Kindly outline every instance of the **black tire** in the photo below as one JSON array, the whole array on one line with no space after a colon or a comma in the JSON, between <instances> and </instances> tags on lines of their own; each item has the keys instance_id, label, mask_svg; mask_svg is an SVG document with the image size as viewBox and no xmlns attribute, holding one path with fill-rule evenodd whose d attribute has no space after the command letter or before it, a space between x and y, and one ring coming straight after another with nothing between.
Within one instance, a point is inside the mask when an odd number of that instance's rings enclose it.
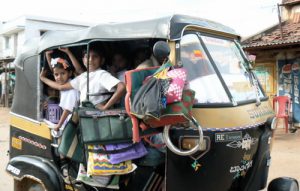
<instances>
[{"instance_id":1,"label":"black tire","mask_svg":"<svg viewBox=\"0 0 300 191\"><path fill-rule=\"evenodd\" d=\"M20 181L16 180L14 180L14 191L45 191L46 189L42 184L34 180L27 178L24 179Z\"/></svg>"},{"instance_id":2,"label":"black tire","mask_svg":"<svg viewBox=\"0 0 300 191\"><path fill-rule=\"evenodd\" d=\"M286 177L279 177L281 178L277 178L273 180L272 180L268 186L268 191L299 191L299 185L297 180L292 178Z\"/></svg>"}]
</instances>

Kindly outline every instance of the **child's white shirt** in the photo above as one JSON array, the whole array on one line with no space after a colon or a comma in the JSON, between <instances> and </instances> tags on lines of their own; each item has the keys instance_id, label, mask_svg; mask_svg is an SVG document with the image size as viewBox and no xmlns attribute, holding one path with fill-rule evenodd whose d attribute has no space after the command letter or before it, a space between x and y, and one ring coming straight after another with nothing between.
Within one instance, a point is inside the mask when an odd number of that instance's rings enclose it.
<instances>
[{"instance_id":1,"label":"child's white shirt","mask_svg":"<svg viewBox=\"0 0 300 191\"><path fill-rule=\"evenodd\" d=\"M71 114L76 106L78 106L80 95L79 96L79 91L74 89L69 89L71 90L60 91L60 101L59 105L63 110L67 110L71 112L66 119L63 124L61 128L63 130L66 124L69 120L71 118Z\"/></svg>"},{"instance_id":2,"label":"child's white shirt","mask_svg":"<svg viewBox=\"0 0 300 191\"><path fill-rule=\"evenodd\" d=\"M89 73L89 92L94 94L95 93L100 93L111 92L113 91L115 86L121 81L110 74L110 73L104 70L100 69L97 70ZM79 91L80 91L80 100L81 102L85 100L86 100L87 86L87 72L83 73L72 80L70 82L71 86L75 89ZM98 96L89 96L89 100L95 105L103 102L109 99L110 95L100 95Z\"/></svg>"}]
</instances>

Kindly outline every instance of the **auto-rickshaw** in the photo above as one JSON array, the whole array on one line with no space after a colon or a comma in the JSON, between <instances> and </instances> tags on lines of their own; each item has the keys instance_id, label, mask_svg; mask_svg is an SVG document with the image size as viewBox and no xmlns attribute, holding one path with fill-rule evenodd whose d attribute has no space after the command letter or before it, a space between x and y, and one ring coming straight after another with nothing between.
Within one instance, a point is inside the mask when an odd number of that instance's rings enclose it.
<instances>
[{"instance_id":1,"label":"auto-rickshaw","mask_svg":"<svg viewBox=\"0 0 300 191\"><path fill-rule=\"evenodd\" d=\"M254 191L264 189L267 183L273 132L276 127L276 119L267 97L252 70L250 62L239 44L240 37L230 28L218 23L203 19L181 15L171 15L173 16L138 22L103 24L76 31L49 31L39 38L27 41L15 61L16 67L16 77L15 94L11 111L9 161L6 171L13 176L16 190L46 190L50 191L71 190L110 190L106 188L100 188L82 183L78 184L67 183L63 181L59 164L60 157L55 148L51 146L54 140L47 125L44 120L41 101L43 96L43 85L39 79L40 71L45 62L44 51L55 49L59 47L69 47L80 61L80 51L93 43L101 44L106 50L108 61L110 52L116 47L130 51L141 47L151 49L156 42L163 41L170 47L169 61L176 66L187 69L189 88L195 91L195 100L192 111L193 117L200 123L200 129L190 128L173 128L169 126L164 129L164 138L167 148L164 157L164 162L158 167L147 168L140 166L132 174L128 181L120 185L120 190L201 190L206 191L241 190ZM269 185L269 190L298 190L298 182L291 178L278 178Z\"/></svg>"}]
</instances>

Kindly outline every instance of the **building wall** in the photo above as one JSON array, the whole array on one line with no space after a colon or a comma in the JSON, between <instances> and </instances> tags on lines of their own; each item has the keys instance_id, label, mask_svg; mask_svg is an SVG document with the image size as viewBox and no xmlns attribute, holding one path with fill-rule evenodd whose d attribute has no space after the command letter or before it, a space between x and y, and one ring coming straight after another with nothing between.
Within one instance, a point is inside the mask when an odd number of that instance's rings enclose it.
<instances>
[{"instance_id":1,"label":"building wall","mask_svg":"<svg viewBox=\"0 0 300 191\"><path fill-rule=\"evenodd\" d=\"M60 23L45 21L32 20L30 19L31 20L26 20L25 39L29 39L34 37L38 37L41 35L41 31L58 30L76 30L86 28L86 26L78 25L80 26L72 25L73 24Z\"/></svg>"},{"instance_id":2,"label":"building wall","mask_svg":"<svg viewBox=\"0 0 300 191\"><path fill-rule=\"evenodd\" d=\"M7 36L3 36L3 46L2 44L3 50L2 48L3 52L3 56L4 58L9 57L15 57L17 50L15 48L17 43L18 37L18 33L15 33Z\"/></svg>"},{"instance_id":3,"label":"building wall","mask_svg":"<svg viewBox=\"0 0 300 191\"><path fill-rule=\"evenodd\" d=\"M282 14L281 14L283 22L285 20L289 20L289 19L293 20L295 15L300 14L300 5L294 5L291 7L283 7L282 10Z\"/></svg>"},{"instance_id":4,"label":"building wall","mask_svg":"<svg viewBox=\"0 0 300 191\"><path fill-rule=\"evenodd\" d=\"M22 45L23 43L24 45L25 39L25 31L21 31L19 32L17 38L18 36L17 41L17 45L16 52L17 50L16 54L17 56L17 53L21 51Z\"/></svg>"},{"instance_id":5,"label":"building wall","mask_svg":"<svg viewBox=\"0 0 300 191\"><path fill-rule=\"evenodd\" d=\"M256 59L254 67L261 84L263 87L267 95L272 99L277 93L277 74L276 76L277 71L276 62L276 58L277 52L267 51L262 51L258 53L254 53L256 54Z\"/></svg>"},{"instance_id":6,"label":"building wall","mask_svg":"<svg viewBox=\"0 0 300 191\"><path fill-rule=\"evenodd\" d=\"M0 59L10 57L14 58L20 51L24 42L28 39L41 36L45 32L51 30L76 30L85 28L89 25L85 24L79 23L68 21L69 22L57 20L49 18L42 18L33 16L29 17L24 16L7 22L0 27L0 33L2 33L0 42L4 42L0 46Z\"/></svg>"}]
</instances>

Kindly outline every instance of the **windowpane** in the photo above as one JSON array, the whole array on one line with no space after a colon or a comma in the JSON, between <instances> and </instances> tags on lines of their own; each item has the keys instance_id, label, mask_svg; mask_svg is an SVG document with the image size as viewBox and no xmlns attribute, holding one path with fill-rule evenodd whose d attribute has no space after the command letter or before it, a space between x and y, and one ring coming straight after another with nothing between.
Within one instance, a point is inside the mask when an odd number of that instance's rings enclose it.
<instances>
[{"instance_id":1,"label":"windowpane","mask_svg":"<svg viewBox=\"0 0 300 191\"><path fill-rule=\"evenodd\" d=\"M206 54L203 49L201 45L197 35L193 34L188 34L183 36L181 40L181 60L184 68L186 68L188 73L188 80L190 88L196 92L196 103L220 103L229 102L228 97Z\"/></svg>"},{"instance_id":2,"label":"windowpane","mask_svg":"<svg viewBox=\"0 0 300 191\"><path fill-rule=\"evenodd\" d=\"M218 68L235 101L243 101L256 98L255 88L251 84L249 78L249 74L243 65L245 65L244 60L241 55L239 50L234 41L212 37L205 36L201 36L211 56ZM263 97L261 90L260 93L260 97Z\"/></svg>"}]
</instances>

